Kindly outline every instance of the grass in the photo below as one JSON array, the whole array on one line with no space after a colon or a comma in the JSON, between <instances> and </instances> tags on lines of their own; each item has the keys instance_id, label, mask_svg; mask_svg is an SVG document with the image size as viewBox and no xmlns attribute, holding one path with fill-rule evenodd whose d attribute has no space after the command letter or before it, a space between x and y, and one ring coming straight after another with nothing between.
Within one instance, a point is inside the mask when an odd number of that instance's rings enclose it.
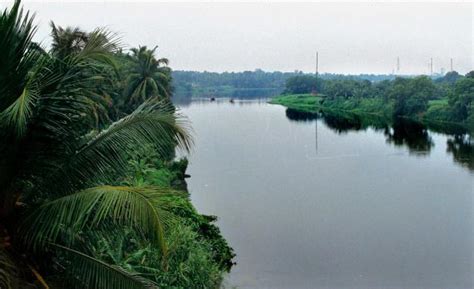
<instances>
[{"instance_id":1,"label":"grass","mask_svg":"<svg viewBox=\"0 0 474 289\"><path fill-rule=\"evenodd\" d=\"M322 108L320 103L323 99L322 97L314 96L310 94L296 94L294 95L284 95L273 98L269 103L275 104L279 104L285 106L289 108L303 111L308 112L315 112Z\"/></svg>"},{"instance_id":2,"label":"grass","mask_svg":"<svg viewBox=\"0 0 474 289\"><path fill-rule=\"evenodd\" d=\"M360 114L368 114L377 115L382 117L386 117L390 116L393 110L393 103L386 103L380 98L341 100L328 100L323 98L323 96L316 96L309 94L298 94L296 95L284 95L273 98L270 103L283 105L289 108L309 112L317 112L323 110L327 110L353 113Z\"/></svg>"}]
</instances>

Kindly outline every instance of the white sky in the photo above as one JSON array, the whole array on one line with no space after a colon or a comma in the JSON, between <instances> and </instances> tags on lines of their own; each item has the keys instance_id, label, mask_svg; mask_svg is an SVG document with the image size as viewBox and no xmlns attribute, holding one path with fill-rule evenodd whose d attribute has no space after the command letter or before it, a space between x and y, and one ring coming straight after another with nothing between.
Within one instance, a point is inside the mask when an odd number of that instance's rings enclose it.
<instances>
[{"instance_id":1,"label":"white sky","mask_svg":"<svg viewBox=\"0 0 474 289\"><path fill-rule=\"evenodd\" d=\"M443 67L448 71L450 58L454 58L454 69L463 73L474 69L473 24L474 4L470 2L446 3L439 2L403 3L383 2L331 3L327 2L311 3L198 3L120 2L108 1L79 3L71 2L28 1L24 3L26 8L37 12L36 21L40 26L36 39L48 45L49 21L53 20L58 26L76 25L87 30L102 25L121 34L124 43L129 46L147 45L151 46L158 45L160 57L169 57L173 69L187 70L228 71L252 70L259 68L268 71L314 71L315 51L319 51L320 72L345 73L391 73L396 65L396 57L400 57L401 66L400 73L405 74L429 73L430 57L434 62L434 70L438 71ZM2 10L11 1L0 0Z\"/></svg>"}]
</instances>

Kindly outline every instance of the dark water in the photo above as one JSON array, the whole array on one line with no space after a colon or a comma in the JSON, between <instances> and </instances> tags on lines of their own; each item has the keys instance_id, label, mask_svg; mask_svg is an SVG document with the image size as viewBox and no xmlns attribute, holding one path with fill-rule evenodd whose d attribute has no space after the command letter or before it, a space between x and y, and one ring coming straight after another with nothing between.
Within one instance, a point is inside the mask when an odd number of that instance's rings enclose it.
<instances>
[{"instance_id":1,"label":"dark water","mask_svg":"<svg viewBox=\"0 0 474 289\"><path fill-rule=\"evenodd\" d=\"M226 287L251 288L402 288L406 289L417 288L473 288L474 282L473 236L474 152L473 145L466 136L450 136L432 132L414 123L402 123L390 128L373 128L356 121L327 116L314 120L314 116L303 115L263 102L237 102L233 104L226 102L194 102L181 108L192 122L196 137L196 145L190 159L189 186L193 202L200 212L219 216L219 225L224 235L236 250L238 263L228 277Z\"/></svg>"}]
</instances>

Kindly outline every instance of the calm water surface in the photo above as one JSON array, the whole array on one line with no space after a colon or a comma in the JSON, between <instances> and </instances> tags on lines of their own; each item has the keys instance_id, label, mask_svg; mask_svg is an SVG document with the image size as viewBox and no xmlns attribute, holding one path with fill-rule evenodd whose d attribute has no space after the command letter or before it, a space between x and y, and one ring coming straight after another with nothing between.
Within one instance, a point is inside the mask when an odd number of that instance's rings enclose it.
<instances>
[{"instance_id":1,"label":"calm water surface","mask_svg":"<svg viewBox=\"0 0 474 289\"><path fill-rule=\"evenodd\" d=\"M423 130L398 128L385 131L372 129L356 130L350 125L329 119L297 121L284 107L260 102L231 103L223 102L195 102L181 107L192 122L196 138L196 145L190 159L188 183L193 202L200 212L219 216L218 224L237 254L235 266L226 281L226 288L329 288L333 289L356 288L452 288L473 288L474 280L473 237L474 149L460 137L456 138Z\"/></svg>"}]
</instances>

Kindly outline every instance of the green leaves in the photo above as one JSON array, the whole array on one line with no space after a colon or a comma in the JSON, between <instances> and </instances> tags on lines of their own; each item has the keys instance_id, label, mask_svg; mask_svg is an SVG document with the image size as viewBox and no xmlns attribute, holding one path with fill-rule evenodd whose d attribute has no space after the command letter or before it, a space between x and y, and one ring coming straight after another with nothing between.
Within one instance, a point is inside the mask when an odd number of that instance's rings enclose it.
<instances>
[{"instance_id":1,"label":"green leaves","mask_svg":"<svg viewBox=\"0 0 474 289\"><path fill-rule=\"evenodd\" d=\"M11 259L7 252L1 247L0 248L0 288L10 289L14 289L18 288L18 276L16 276L18 269Z\"/></svg>"},{"instance_id":2,"label":"green leaves","mask_svg":"<svg viewBox=\"0 0 474 289\"><path fill-rule=\"evenodd\" d=\"M141 188L120 186L100 186L91 188L45 203L28 216L22 225L20 232L25 244L35 250L43 248L50 243L64 242L71 245L78 237L81 231L98 230L113 232L114 226L127 226L135 228L138 232L142 232L148 241L161 249L162 253L166 256L166 247L163 237L163 224L166 220L168 204L165 197L177 193L173 190L154 187L145 187ZM108 226L102 226L105 222Z\"/></svg>"},{"instance_id":3,"label":"green leaves","mask_svg":"<svg viewBox=\"0 0 474 289\"><path fill-rule=\"evenodd\" d=\"M141 46L138 48L133 48L131 59L134 64L132 69L129 73L127 80L127 86L124 93L129 105L135 105L153 97L161 99L167 99L170 97L171 89L170 84L171 78L170 71L168 67L168 60L164 58L156 59L154 55L157 47L150 50L145 46Z\"/></svg>"},{"instance_id":4,"label":"green leaves","mask_svg":"<svg viewBox=\"0 0 474 289\"><path fill-rule=\"evenodd\" d=\"M111 181L127 167L130 154L138 147L152 144L162 157L167 156L176 144L180 149L189 151L192 141L187 120L182 116L174 112L174 107L168 102L161 102L152 99L142 105L131 114L110 125L107 129L93 136L66 161L63 166L57 169L56 174L49 177L54 183L48 183L46 189L55 188L50 192L67 190L74 191L84 182L104 182Z\"/></svg>"},{"instance_id":5,"label":"green leaves","mask_svg":"<svg viewBox=\"0 0 474 289\"><path fill-rule=\"evenodd\" d=\"M0 227L5 228L3 214L10 220L20 217L17 228L10 228L18 224L9 224L9 232L14 240L23 240L23 247L18 242L13 245L20 255L28 255L28 260L40 265L46 274L45 279L64 267L72 278L80 280L80 288L112 288L156 288L152 283L92 257L96 243L86 236L110 236L123 229L132 230L137 238L166 260L167 249L163 234L166 227L172 220L170 197L178 192L157 187L133 187L104 185L116 184L127 168L133 151L145 146L152 146L163 160L168 159L176 147L188 151L192 143L187 120L177 113L171 102L158 102L158 96L168 96L170 89L170 69L159 65L167 65L167 60L154 58L152 50L142 54L136 71L127 71L142 76L150 72L140 84L141 77L136 78L141 96L133 105L136 110L114 123L110 119L117 119L123 112L112 115L112 102L124 91L116 63L119 41L116 35L102 29L84 32L76 28L61 28L52 24L53 48L47 52L31 40L36 30L29 14L22 11L19 0L12 7L0 14L0 139L0 204L2 211ZM22 276L10 262L9 256L0 247L0 288L15 288L16 276ZM16 216L15 201L20 199L24 205Z\"/></svg>"},{"instance_id":6,"label":"green leaves","mask_svg":"<svg viewBox=\"0 0 474 289\"><path fill-rule=\"evenodd\" d=\"M117 266L113 266L73 249L59 245L53 245L53 247L63 252L68 258L68 264L65 269L72 277L78 280L81 284L75 284L74 288L102 288L125 289L156 289L158 288L154 283L135 274L126 271Z\"/></svg>"},{"instance_id":7,"label":"green leaves","mask_svg":"<svg viewBox=\"0 0 474 289\"><path fill-rule=\"evenodd\" d=\"M33 49L32 38L36 30L33 24L33 16L30 16L29 13L24 14L22 8L20 8L20 1L17 0L9 11L6 8L0 16L0 111L11 105L19 95L21 95L24 87L27 82L28 75L30 71L35 64L35 49Z\"/></svg>"},{"instance_id":8,"label":"green leaves","mask_svg":"<svg viewBox=\"0 0 474 289\"><path fill-rule=\"evenodd\" d=\"M25 87L22 93L10 106L0 113L0 121L6 126L12 128L16 136L20 137L25 134L28 122L31 117L33 113L33 108L38 98L38 92L35 88Z\"/></svg>"},{"instance_id":9,"label":"green leaves","mask_svg":"<svg viewBox=\"0 0 474 289\"><path fill-rule=\"evenodd\" d=\"M35 63L36 50L32 42L32 38L36 29L32 22L34 18L27 13L25 15L20 7L20 1L16 1L11 10L5 10L0 16L0 125L0 129L4 130L3 133L7 134L11 131L11 135L22 136L25 132L27 123L32 114L33 106L38 97L38 92L34 84L29 79Z\"/></svg>"}]
</instances>

